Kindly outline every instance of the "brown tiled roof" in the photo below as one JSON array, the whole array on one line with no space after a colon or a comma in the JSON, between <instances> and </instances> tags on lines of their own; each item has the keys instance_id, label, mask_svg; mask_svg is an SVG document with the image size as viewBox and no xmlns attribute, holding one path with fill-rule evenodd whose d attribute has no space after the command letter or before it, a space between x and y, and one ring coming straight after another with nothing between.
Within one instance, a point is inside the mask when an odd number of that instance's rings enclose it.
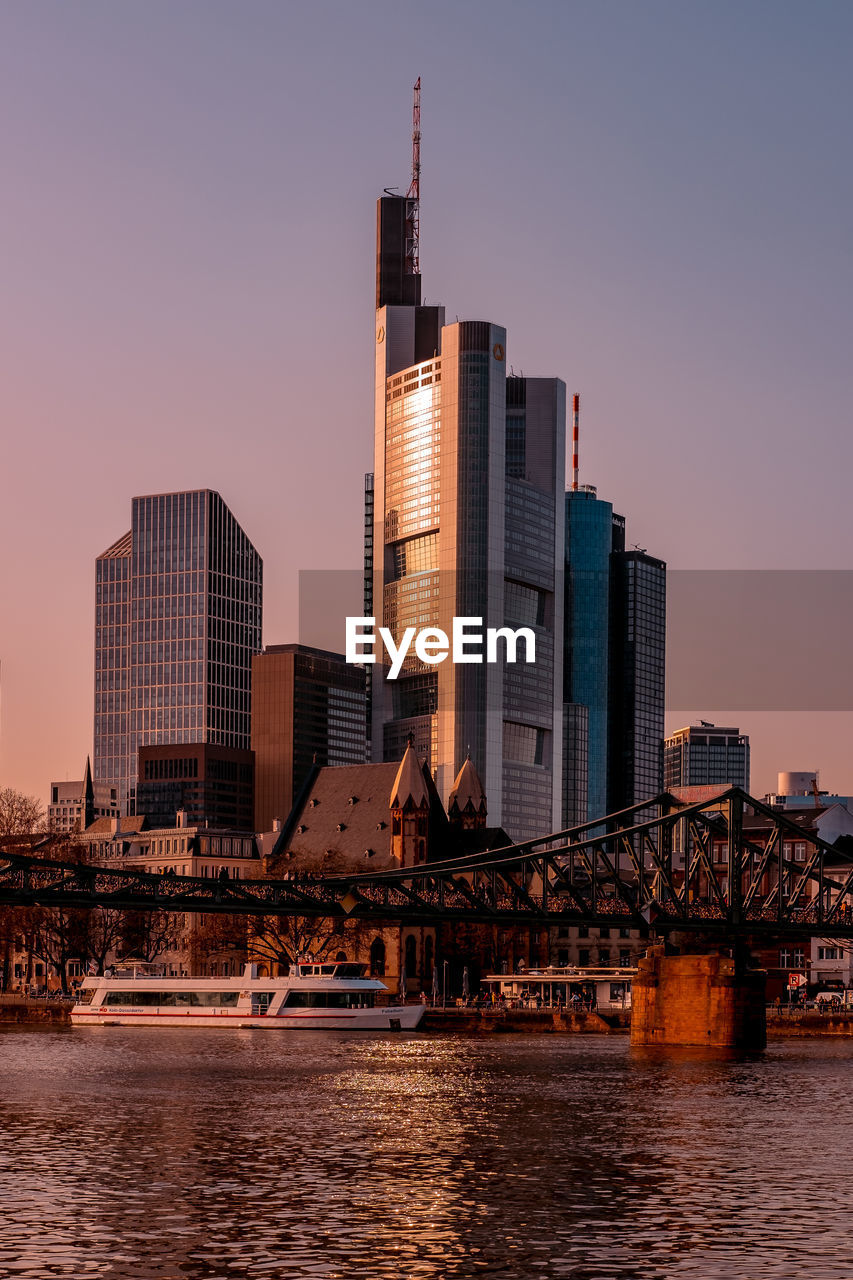
<instances>
[{"instance_id":1,"label":"brown tiled roof","mask_svg":"<svg viewBox=\"0 0 853 1280\"><path fill-rule=\"evenodd\" d=\"M118 835L130 833L138 833L147 828L145 815L123 816L119 821ZM109 836L113 834L113 818L106 816L97 819L85 829L84 835L100 835Z\"/></svg>"},{"instance_id":2,"label":"brown tiled roof","mask_svg":"<svg viewBox=\"0 0 853 1280\"><path fill-rule=\"evenodd\" d=\"M391 856L391 791L399 770L397 762L346 766L316 767L285 825L268 861L269 874L278 875L292 869L329 874L386 870L397 865ZM429 770L424 770L424 779L430 802L429 858L449 856L444 850L447 820Z\"/></svg>"}]
</instances>

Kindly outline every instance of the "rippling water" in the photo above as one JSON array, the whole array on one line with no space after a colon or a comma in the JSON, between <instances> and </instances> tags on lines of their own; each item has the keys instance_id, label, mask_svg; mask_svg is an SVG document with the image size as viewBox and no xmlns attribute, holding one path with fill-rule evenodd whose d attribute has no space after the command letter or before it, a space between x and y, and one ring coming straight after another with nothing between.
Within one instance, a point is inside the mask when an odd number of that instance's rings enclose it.
<instances>
[{"instance_id":1,"label":"rippling water","mask_svg":"<svg viewBox=\"0 0 853 1280\"><path fill-rule=\"evenodd\" d=\"M616 1280L691 1277L701 1280L852 1280L853 1222L847 1176L853 1116L853 1042L776 1042L761 1060L733 1061L637 1057L622 1037L358 1038L337 1033L91 1029L0 1031L0 1275L137 1280L248 1277L344 1280L353 1277L463 1278L479 1276Z\"/></svg>"}]
</instances>

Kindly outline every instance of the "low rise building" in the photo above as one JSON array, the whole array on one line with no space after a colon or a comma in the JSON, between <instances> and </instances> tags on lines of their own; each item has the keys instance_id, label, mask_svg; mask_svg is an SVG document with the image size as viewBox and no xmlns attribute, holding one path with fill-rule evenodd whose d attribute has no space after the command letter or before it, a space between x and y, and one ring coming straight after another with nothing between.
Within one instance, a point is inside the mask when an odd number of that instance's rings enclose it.
<instances>
[{"instance_id":1,"label":"low rise building","mask_svg":"<svg viewBox=\"0 0 853 1280\"><path fill-rule=\"evenodd\" d=\"M88 757L83 780L51 783L50 798L47 807L47 823L49 832L60 835L67 834L82 830L97 818L117 815L119 811L118 789L105 783L93 783L90 762Z\"/></svg>"}]
</instances>

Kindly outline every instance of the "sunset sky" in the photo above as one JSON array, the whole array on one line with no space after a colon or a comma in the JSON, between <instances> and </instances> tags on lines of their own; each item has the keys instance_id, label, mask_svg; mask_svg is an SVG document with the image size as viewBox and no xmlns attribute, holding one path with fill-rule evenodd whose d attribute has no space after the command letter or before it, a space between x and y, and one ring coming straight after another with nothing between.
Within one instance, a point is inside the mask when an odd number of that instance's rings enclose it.
<instances>
[{"instance_id":1,"label":"sunset sky","mask_svg":"<svg viewBox=\"0 0 853 1280\"><path fill-rule=\"evenodd\" d=\"M409 185L412 82L423 77L421 259L426 300L445 303L449 318L488 319L508 327L507 365L531 375L560 375L582 398L581 476L628 517L628 538L679 569L850 569L853 526L851 163L853 7L847 3L671 3L348 0L305 3L202 0L27 2L0 11L0 163L3 175L0 332L3 455L0 470L0 781L46 799L50 780L79 777L92 743L94 558L129 527L132 495L202 487L218 489L265 560L265 642L296 640L298 570L357 568L361 556L362 474L372 466L374 201L384 188ZM843 709L818 714L736 710L734 722L753 737L753 791L773 788L777 769L820 768L823 786L853 793L851 699ZM699 716L730 723L724 709L700 704L672 710L670 727ZM785 608L768 621L768 647L785 644ZM716 647L706 626L695 638L697 671ZM815 663L802 626L790 661Z\"/></svg>"}]
</instances>

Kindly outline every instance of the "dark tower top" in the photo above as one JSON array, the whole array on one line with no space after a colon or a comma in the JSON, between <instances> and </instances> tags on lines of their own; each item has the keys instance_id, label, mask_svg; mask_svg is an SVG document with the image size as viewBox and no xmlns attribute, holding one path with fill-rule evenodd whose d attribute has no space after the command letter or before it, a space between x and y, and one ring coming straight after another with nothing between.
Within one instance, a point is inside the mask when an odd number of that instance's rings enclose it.
<instances>
[{"instance_id":1,"label":"dark tower top","mask_svg":"<svg viewBox=\"0 0 853 1280\"><path fill-rule=\"evenodd\" d=\"M387 305L419 306L421 301L421 275L412 273L411 245L414 232L414 216L417 202L406 196L384 195L377 202L376 304L377 309Z\"/></svg>"}]
</instances>

